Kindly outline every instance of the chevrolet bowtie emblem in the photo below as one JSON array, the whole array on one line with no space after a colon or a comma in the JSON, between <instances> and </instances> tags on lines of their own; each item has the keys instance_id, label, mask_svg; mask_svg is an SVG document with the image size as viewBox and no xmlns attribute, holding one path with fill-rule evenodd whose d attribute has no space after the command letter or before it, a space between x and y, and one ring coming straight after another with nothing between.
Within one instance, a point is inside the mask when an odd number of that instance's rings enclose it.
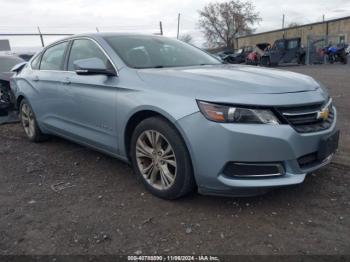
<instances>
[{"instance_id":1,"label":"chevrolet bowtie emblem","mask_svg":"<svg viewBox=\"0 0 350 262\"><path fill-rule=\"evenodd\" d=\"M321 111L317 112L317 119L321 119L325 121L329 118L329 110L330 109L326 108Z\"/></svg>"}]
</instances>

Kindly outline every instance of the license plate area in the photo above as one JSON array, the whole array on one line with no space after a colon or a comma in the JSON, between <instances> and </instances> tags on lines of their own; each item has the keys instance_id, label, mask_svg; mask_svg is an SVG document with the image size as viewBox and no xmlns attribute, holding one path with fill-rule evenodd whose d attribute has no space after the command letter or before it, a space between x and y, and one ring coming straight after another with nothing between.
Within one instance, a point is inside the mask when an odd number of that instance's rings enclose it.
<instances>
[{"instance_id":1,"label":"license plate area","mask_svg":"<svg viewBox=\"0 0 350 262\"><path fill-rule=\"evenodd\" d=\"M317 159L320 161L322 161L335 152L338 148L340 133L338 129L337 131L336 131L328 136L321 139L318 152L317 153Z\"/></svg>"}]
</instances>

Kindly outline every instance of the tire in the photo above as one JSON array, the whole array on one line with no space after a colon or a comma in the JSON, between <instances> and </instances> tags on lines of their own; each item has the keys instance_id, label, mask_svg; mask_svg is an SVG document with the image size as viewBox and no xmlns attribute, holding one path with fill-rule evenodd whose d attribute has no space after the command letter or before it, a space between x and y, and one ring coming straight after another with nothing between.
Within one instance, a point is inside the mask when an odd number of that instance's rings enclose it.
<instances>
[{"instance_id":1,"label":"tire","mask_svg":"<svg viewBox=\"0 0 350 262\"><path fill-rule=\"evenodd\" d=\"M306 56L304 55L300 55L302 56L299 56L298 60L298 64L303 65L307 64L306 63Z\"/></svg>"},{"instance_id":2,"label":"tire","mask_svg":"<svg viewBox=\"0 0 350 262\"><path fill-rule=\"evenodd\" d=\"M347 64L348 63L348 59L347 56L344 56L342 60L344 60L342 62L344 63L342 64Z\"/></svg>"},{"instance_id":3,"label":"tire","mask_svg":"<svg viewBox=\"0 0 350 262\"><path fill-rule=\"evenodd\" d=\"M145 185L146 189L156 196L161 198L170 200L179 198L194 191L195 184L190 157L185 144L177 130L167 121L160 117L152 117L144 120L136 127L132 135L131 141L130 152L133 170ZM151 140L158 141L152 144Z\"/></svg>"},{"instance_id":4,"label":"tire","mask_svg":"<svg viewBox=\"0 0 350 262\"><path fill-rule=\"evenodd\" d=\"M47 136L42 133L37 123L36 118L33 111L31 106L27 100L23 99L20 104L19 109L19 111L20 121L25 132L29 140L33 142L39 142L43 141L47 139Z\"/></svg>"},{"instance_id":5,"label":"tire","mask_svg":"<svg viewBox=\"0 0 350 262\"><path fill-rule=\"evenodd\" d=\"M270 59L269 57L265 56L266 57L262 57L261 60L261 65L266 67L270 67L271 66Z\"/></svg>"}]
</instances>

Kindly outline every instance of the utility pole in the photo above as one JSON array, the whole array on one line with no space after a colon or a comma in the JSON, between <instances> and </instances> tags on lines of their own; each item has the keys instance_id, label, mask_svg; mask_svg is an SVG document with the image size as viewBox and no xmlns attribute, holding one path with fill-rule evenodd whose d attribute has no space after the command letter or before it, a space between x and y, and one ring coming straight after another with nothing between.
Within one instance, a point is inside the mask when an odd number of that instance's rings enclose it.
<instances>
[{"instance_id":1,"label":"utility pole","mask_svg":"<svg viewBox=\"0 0 350 262\"><path fill-rule=\"evenodd\" d=\"M179 35L180 23L180 12L178 15L178 21L177 34L177 39L179 39Z\"/></svg>"},{"instance_id":2,"label":"utility pole","mask_svg":"<svg viewBox=\"0 0 350 262\"><path fill-rule=\"evenodd\" d=\"M96 32L100 32L98 27L96 27Z\"/></svg>"},{"instance_id":3,"label":"utility pole","mask_svg":"<svg viewBox=\"0 0 350 262\"><path fill-rule=\"evenodd\" d=\"M162 21L159 22L160 30L160 35L163 35L163 30Z\"/></svg>"},{"instance_id":4,"label":"utility pole","mask_svg":"<svg viewBox=\"0 0 350 262\"><path fill-rule=\"evenodd\" d=\"M43 47L45 47L43 36L41 32L39 25L37 28L39 33L40 38L42 46Z\"/></svg>"},{"instance_id":5,"label":"utility pole","mask_svg":"<svg viewBox=\"0 0 350 262\"><path fill-rule=\"evenodd\" d=\"M324 24L325 21L325 14L323 14L323 19L322 20Z\"/></svg>"},{"instance_id":6,"label":"utility pole","mask_svg":"<svg viewBox=\"0 0 350 262\"><path fill-rule=\"evenodd\" d=\"M283 36L283 40L285 37L285 29L284 31L285 23L285 14L283 14L282 22Z\"/></svg>"}]
</instances>

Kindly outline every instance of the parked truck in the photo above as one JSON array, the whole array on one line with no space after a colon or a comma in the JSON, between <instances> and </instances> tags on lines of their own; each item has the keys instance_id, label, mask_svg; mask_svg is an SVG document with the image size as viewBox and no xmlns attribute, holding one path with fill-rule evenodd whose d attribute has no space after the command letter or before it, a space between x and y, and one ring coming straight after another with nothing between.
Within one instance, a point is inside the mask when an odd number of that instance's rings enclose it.
<instances>
[{"instance_id":1,"label":"parked truck","mask_svg":"<svg viewBox=\"0 0 350 262\"><path fill-rule=\"evenodd\" d=\"M272 47L272 48L267 49L261 57L260 61L261 65L266 66L277 66L281 64L292 63L305 64L305 60L306 54L305 50L301 43L301 38L291 38L287 39L286 38L282 39L276 40Z\"/></svg>"}]
</instances>

